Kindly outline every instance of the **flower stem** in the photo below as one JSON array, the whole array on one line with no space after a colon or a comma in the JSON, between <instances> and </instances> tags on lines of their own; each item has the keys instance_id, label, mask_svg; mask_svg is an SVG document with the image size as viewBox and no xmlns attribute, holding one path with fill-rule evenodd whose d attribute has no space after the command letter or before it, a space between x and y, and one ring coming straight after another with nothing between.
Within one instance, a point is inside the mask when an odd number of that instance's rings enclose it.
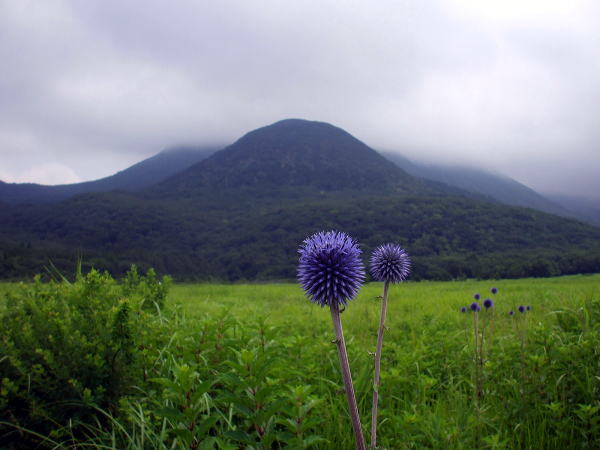
<instances>
[{"instance_id":1,"label":"flower stem","mask_svg":"<svg viewBox=\"0 0 600 450\"><path fill-rule=\"evenodd\" d=\"M383 337L385 329L385 322L387 307L389 281L385 281L383 297L381 307L381 311L376 350L375 354L373 392L373 397L371 421L371 448L376 448L377 434L378 400L379 398L380 374L381 357L382 351Z\"/></svg>"},{"instance_id":2,"label":"flower stem","mask_svg":"<svg viewBox=\"0 0 600 450\"><path fill-rule=\"evenodd\" d=\"M333 323L336 336L336 341L342 374L354 433L356 442L356 448L362 450L366 449L360 420L350 370L341 321L339 309L337 304L333 303L330 308Z\"/></svg>"}]
</instances>

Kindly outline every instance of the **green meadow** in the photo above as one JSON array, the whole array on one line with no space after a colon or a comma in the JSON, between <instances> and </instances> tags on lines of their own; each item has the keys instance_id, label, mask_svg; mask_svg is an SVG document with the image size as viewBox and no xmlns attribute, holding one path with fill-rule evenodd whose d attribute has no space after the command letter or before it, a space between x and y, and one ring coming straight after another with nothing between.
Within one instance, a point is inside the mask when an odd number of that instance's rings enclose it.
<instances>
[{"instance_id":1,"label":"green meadow","mask_svg":"<svg viewBox=\"0 0 600 450\"><path fill-rule=\"evenodd\" d=\"M353 449L354 442L342 384L329 311L309 302L297 284L173 284L148 274L119 281L96 273L69 283L0 284L0 311L3 317L0 363L0 444L12 448L42 447L151 448L296 448ZM391 286L382 361L378 438L379 448L393 449L414 448L458 449L471 448L598 448L600 437L600 274L540 279L405 283ZM373 359L379 316L382 283L368 283L341 314L361 419L367 440L371 413ZM484 337L478 360L474 344L474 312L460 313L461 306L469 307L475 293L494 299L495 307L478 312L478 326ZM520 314L519 305L532 307ZM495 297L489 293L492 287L499 289Z\"/></svg>"}]
</instances>

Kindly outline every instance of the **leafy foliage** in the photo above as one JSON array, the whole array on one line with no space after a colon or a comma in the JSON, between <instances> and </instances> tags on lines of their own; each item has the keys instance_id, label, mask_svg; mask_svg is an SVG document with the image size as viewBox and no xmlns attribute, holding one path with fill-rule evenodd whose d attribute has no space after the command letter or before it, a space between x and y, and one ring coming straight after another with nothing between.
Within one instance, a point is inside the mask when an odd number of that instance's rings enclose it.
<instances>
[{"instance_id":1,"label":"leafy foliage","mask_svg":"<svg viewBox=\"0 0 600 450\"><path fill-rule=\"evenodd\" d=\"M72 428L66 422L50 424L54 432L45 443L126 449L157 448L352 448L353 442L346 418L347 402L340 392L340 377L329 317L303 297L298 286L274 285L175 285L161 311L151 315L128 300L134 371L118 401L103 407L78 402L72 413ZM470 300L470 294L490 286L475 282L445 283L403 283L390 297L387 338L380 396L380 444L387 448L475 448L479 434L481 447L520 448L534 444L546 448L596 448L600 440L598 416L600 320L599 298L595 289L599 276L543 280L499 281L493 335L486 330L486 355L481 375L482 396L479 420L473 406L473 344L470 315L458 313L460 305ZM369 284L343 315L359 408L365 417L369 416L373 358L367 352L373 348L379 303L373 299L381 292L381 283ZM118 318L124 315L122 300L115 300L105 333L115 349L130 341ZM98 288L106 293L123 290L129 282L116 283L96 273L89 278L93 289L80 282L79 295ZM12 287L5 289L18 297L34 288L42 293L57 284ZM529 313L510 317L505 312L522 303L534 306ZM3 420L14 423L4 402L0 408ZM5 399L11 383L3 380L1 399ZM2 379L13 380L2 360ZM65 370L78 373L74 362ZM2 433L15 430L4 423ZM49 383L47 389L66 389ZM137 313L143 314L143 321L135 322ZM3 439L19 439L16 432Z\"/></svg>"},{"instance_id":2,"label":"leafy foliage","mask_svg":"<svg viewBox=\"0 0 600 450\"><path fill-rule=\"evenodd\" d=\"M152 320L142 307L146 303L163 304L169 282L168 278L158 279L152 270L142 277L133 268L127 280L135 279L135 283L119 284L107 274L92 270L85 275L78 273L73 283L66 281L43 283L38 276L32 285L23 285L6 297L6 309L2 314L3 327L0 333L0 369L2 384L0 395L0 420L11 422L21 427L30 428L42 433L54 432L69 421L89 421L95 414L96 407L116 412L119 400L131 390L134 379L141 377L144 364L144 353L139 351L152 329Z\"/></svg>"}]
</instances>

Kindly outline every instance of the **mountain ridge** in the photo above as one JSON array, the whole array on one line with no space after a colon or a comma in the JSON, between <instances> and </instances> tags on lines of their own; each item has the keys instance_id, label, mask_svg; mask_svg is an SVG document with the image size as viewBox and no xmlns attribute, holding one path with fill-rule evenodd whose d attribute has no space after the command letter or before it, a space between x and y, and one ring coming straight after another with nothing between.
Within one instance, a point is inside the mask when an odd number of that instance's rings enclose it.
<instances>
[{"instance_id":1,"label":"mountain ridge","mask_svg":"<svg viewBox=\"0 0 600 450\"><path fill-rule=\"evenodd\" d=\"M432 180L460 188L468 192L482 194L493 200L509 205L526 207L535 209L552 214L568 217L583 219L563 206L508 176L497 174L481 169L463 166L447 166L417 162L394 152L381 152L385 157L412 175L418 177Z\"/></svg>"},{"instance_id":2,"label":"mountain ridge","mask_svg":"<svg viewBox=\"0 0 600 450\"><path fill-rule=\"evenodd\" d=\"M93 192L107 192L115 190L122 190L133 192L142 190L174 174L207 157L222 147L218 146L180 146L166 149L156 154L114 174L100 179L77 183L58 185L44 185L33 183L7 183L0 180L0 201L11 204L28 203L40 204L45 203L55 203L77 195Z\"/></svg>"},{"instance_id":3,"label":"mountain ridge","mask_svg":"<svg viewBox=\"0 0 600 450\"><path fill-rule=\"evenodd\" d=\"M600 229L572 220L525 208L508 206L445 191L443 187L416 179L343 130L327 124L296 120L280 122L252 131L221 151L154 186L138 192L109 192L78 195L54 204L0 207L0 278L37 273L49 260L60 270L69 270L79 256L96 267L121 274L133 263L144 269L151 266L180 280L265 280L294 279L298 246L307 235L323 229L340 229L359 239L367 255L375 246L385 242L400 242L414 259L414 279L446 279L472 277L508 277L541 276L600 271Z\"/></svg>"},{"instance_id":4,"label":"mountain ridge","mask_svg":"<svg viewBox=\"0 0 600 450\"><path fill-rule=\"evenodd\" d=\"M423 181L432 192L442 192L511 205L527 207L562 216L576 218L595 225L600 225L600 206L598 202L578 197L543 195L507 176L469 167L435 165L411 160L396 152L378 151L377 153L393 163L410 175ZM172 147L163 151L105 178L79 183L51 186L28 183L7 183L0 181L0 202L11 204L42 203L54 203L79 194L117 190L136 192L147 190L183 172L228 146L197 146ZM287 125L310 123L332 128L353 138L343 130L323 122L294 119L286 119L252 131L246 135L253 135L276 124ZM247 187L245 194L249 197L263 197L271 193ZM299 184L293 192L288 192L289 196L296 197L310 194L305 188L300 193ZM271 190L283 191L281 180L273 184ZM219 186L223 180L207 180L206 186L214 185ZM187 193L178 191L173 196L190 196L189 188ZM195 195L212 195L205 189ZM380 175L372 173L369 177L375 181ZM222 186L220 187L223 200L226 195ZM192 176L191 184L198 184ZM232 192L233 197L240 194ZM159 192L162 188L153 189ZM389 172L387 166L384 171Z\"/></svg>"}]
</instances>

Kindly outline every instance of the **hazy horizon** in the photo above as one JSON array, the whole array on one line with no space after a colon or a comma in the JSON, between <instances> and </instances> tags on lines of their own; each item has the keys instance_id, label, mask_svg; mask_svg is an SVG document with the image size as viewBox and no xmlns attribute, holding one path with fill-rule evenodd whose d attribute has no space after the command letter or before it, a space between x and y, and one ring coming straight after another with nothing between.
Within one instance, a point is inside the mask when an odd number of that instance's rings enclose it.
<instances>
[{"instance_id":1,"label":"hazy horizon","mask_svg":"<svg viewBox=\"0 0 600 450\"><path fill-rule=\"evenodd\" d=\"M0 157L0 180L58 185L107 177L176 144L231 143L247 132L291 116L327 122L344 129L374 149L397 152L414 161L479 168L508 176L544 194L599 196L600 182L597 172L600 161L598 114L600 94L600 63L596 55L600 39L600 4L590 0L496 1L455 0L358 2L309 1L297 4L263 0L254 2L174 3L52 0L45 2L0 0L0 57L5 65L0 81Z\"/></svg>"}]
</instances>

